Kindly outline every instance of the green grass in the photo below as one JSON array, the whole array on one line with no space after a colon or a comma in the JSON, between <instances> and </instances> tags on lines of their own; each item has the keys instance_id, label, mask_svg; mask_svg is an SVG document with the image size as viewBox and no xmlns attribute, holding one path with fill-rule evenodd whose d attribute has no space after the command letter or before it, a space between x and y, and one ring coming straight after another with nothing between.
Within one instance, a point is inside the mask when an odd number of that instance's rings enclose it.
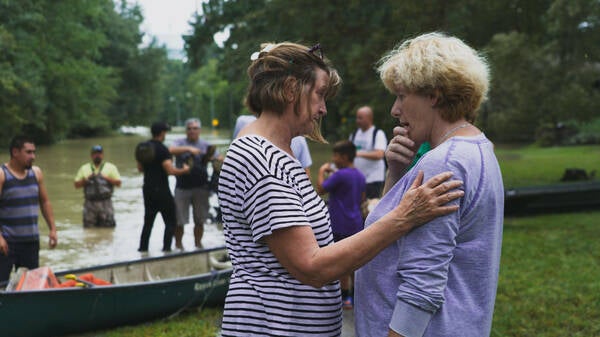
<instances>
[{"instance_id":1,"label":"green grass","mask_svg":"<svg viewBox=\"0 0 600 337\"><path fill-rule=\"evenodd\" d=\"M542 337L565 336L600 336L600 240L600 212L583 212L518 218L509 218L505 219L500 276L491 336L531 336Z\"/></svg>"},{"instance_id":2,"label":"green grass","mask_svg":"<svg viewBox=\"0 0 600 337\"><path fill-rule=\"evenodd\" d=\"M600 239L600 211L592 212L570 213L511 218L505 220L500 276L491 336L538 337L573 336L577 337L600 336ZM511 187L559 183L565 168L581 168L587 171L598 170L600 175L600 146L588 146L549 148L497 146L496 151L503 174L505 186ZM182 314L175 318L93 334L84 337L147 337L216 336L222 312L218 309L206 309L201 312L194 311ZM313 181L319 166L330 159L330 147L309 142L313 158L312 175Z\"/></svg>"},{"instance_id":3,"label":"green grass","mask_svg":"<svg viewBox=\"0 0 600 337\"><path fill-rule=\"evenodd\" d=\"M104 331L98 331L69 337L210 337L217 336L219 329L222 313L222 308L205 308L202 310L190 310L182 313L174 317L161 319L156 321L141 324L132 326L127 326Z\"/></svg>"},{"instance_id":4,"label":"green grass","mask_svg":"<svg viewBox=\"0 0 600 337\"><path fill-rule=\"evenodd\" d=\"M600 146L594 146L555 147L545 148L541 148L530 146L520 148L497 146L496 151L497 157L501 167L505 187L513 187L542 185L559 183L559 182L566 168L580 168L589 172L595 169L600 175Z\"/></svg>"}]
</instances>

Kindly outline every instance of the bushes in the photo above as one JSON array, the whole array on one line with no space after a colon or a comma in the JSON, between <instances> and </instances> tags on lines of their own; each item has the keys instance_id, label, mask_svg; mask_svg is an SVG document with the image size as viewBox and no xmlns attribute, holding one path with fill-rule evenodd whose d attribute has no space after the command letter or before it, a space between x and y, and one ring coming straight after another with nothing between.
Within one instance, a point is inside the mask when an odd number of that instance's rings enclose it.
<instances>
[{"instance_id":1,"label":"bushes","mask_svg":"<svg viewBox=\"0 0 600 337\"><path fill-rule=\"evenodd\" d=\"M536 130L536 143L541 146L570 145L581 145L600 144L600 117L589 122L583 122L572 120L561 122L555 124L551 123L545 123L539 126Z\"/></svg>"}]
</instances>

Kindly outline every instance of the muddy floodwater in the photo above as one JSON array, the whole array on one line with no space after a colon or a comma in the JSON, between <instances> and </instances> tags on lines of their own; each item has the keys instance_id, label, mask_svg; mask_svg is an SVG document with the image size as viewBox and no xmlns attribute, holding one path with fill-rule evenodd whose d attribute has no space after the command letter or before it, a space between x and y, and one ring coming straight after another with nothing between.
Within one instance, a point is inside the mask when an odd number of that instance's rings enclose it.
<instances>
[{"instance_id":1,"label":"muddy floodwater","mask_svg":"<svg viewBox=\"0 0 600 337\"><path fill-rule=\"evenodd\" d=\"M145 256L161 256L162 238L165 224L159 214L156 218L152 232L148 253L143 255L137 251L143 220L144 209L142 193L143 175L138 172L134 156L134 148L137 143L150 137L141 135L118 136L103 138L68 140L49 146L38 146L35 164L42 169L53 209L58 232L58 246L53 250L48 249L47 226L40 212L41 247L40 254L40 265L48 265L55 271L133 259ZM97 143L104 147L105 160L115 163L120 172L123 186L115 189L113 200L117 226L113 228L82 228L83 190L74 188L74 177L79 167L90 160L90 148ZM224 241L221 227L215 223L207 222L202 243L205 248L223 245ZM200 136L217 146L220 152L224 152L230 143L229 133L203 129ZM184 249L193 250L193 224L189 223L184 230ZM185 134L172 132L167 135L166 145L177 138ZM8 162L8 147L0 155L0 163ZM211 206L217 206L217 197L213 194L210 199ZM173 191L175 178L170 176L170 183ZM215 210L211 207L213 214Z\"/></svg>"}]
</instances>

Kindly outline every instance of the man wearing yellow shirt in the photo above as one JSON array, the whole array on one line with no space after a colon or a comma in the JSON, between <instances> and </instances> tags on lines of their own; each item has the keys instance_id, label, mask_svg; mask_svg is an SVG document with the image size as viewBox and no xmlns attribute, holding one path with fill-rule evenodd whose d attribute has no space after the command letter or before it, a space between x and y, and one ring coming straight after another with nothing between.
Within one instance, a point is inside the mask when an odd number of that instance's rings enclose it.
<instances>
[{"instance_id":1,"label":"man wearing yellow shirt","mask_svg":"<svg viewBox=\"0 0 600 337\"><path fill-rule=\"evenodd\" d=\"M114 210L112 202L113 186L121 187L121 180L119 172L114 164L104 161L103 148L99 145L94 145L91 150L91 162L82 165L78 171L74 181L75 188L84 188L84 195L85 199L83 213L83 223L84 227L114 227L116 224L114 218Z\"/></svg>"}]
</instances>

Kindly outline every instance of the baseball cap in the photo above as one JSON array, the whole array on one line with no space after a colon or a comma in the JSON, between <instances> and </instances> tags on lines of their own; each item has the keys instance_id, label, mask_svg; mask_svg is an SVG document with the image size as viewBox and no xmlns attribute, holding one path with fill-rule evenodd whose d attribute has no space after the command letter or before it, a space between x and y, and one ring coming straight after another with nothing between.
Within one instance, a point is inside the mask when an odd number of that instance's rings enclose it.
<instances>
[{"instance_id":1,"label":"baseball cap","mask_svg":"<svg viewBox=\"0 0 600 337\"><path fill-rule=\"evenodd\" d=\"M94 153L103 152L103 147L100 145L94 145L93 147L92 145L91 152Z\"/></svg>"},{"instance_id":2,"label":"baseball cap","mask_svg":"<svg viewBox=\"0 0 600 337\"><path fill-rule=\"evenodd\" d=\"M165 131L170 131L171 129L170 125L168 123L164 122L156 122L152 124L151 129L151 133L154 135L158 135L160 132Z\"/></svg>"}]
</instances>

